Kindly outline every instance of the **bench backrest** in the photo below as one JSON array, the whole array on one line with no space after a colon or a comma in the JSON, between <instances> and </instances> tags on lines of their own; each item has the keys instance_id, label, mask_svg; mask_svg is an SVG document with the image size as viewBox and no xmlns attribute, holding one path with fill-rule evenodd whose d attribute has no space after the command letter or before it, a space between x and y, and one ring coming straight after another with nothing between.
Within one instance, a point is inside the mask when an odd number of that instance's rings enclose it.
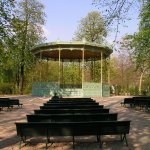
<instances>
[{"instance_id":1,"label":"bench backrest","mask_svg":"<svg viewBox=\"0 0 150 150\"><path fill-rule=\"evenodd\" d=\"M93 101L93 99L89 97L73 97L67 98L69 97L63 97L65 98L60 98L60 100L64 100L68 101L72 100L77 101L75 100L86 101Z\"/></svg>"},{"instance_id":2,"label":"bench backrest","mask_svg":"<svg viewBox=\"0 0 150 150\"><path fill-rule=\"evenodd\" d=\"M72 112L72 114L79 113L109 113L109 109L105 109L98 108L94 109L46 109L34 110L34 113L37 114L63 114L67 113L71 114Z\"/></svg>"},{"instance_id":3,"label":"bench backrest","mask_svg":"<svg viewBox=\"0 0 150 150\"><path fill-rule=\"evenodd\" d=\"M0 98L0 107L10 107L11 105L9 98Z\"/></svg>"},{"instance_id":4,"label":"bench backrest","mask_svg":"<svg viewBox=\"0 0 150 150\"><path fill-rule=\"evenodd\" d=\"M124 104L133 104L134 102L133 98L124 98Z\"/></svg>"},{"instance_id":5,"label":"bench backrest","mask_svg":"<svg viewBox=\"0 0 150 150\"><path fill-rule=\"evenodd\" d=\"M133 104L135 106L140 106L138 105L145 106L149 106L150 104L150 97L134 97L130 98L125 98L124 100L124 104Z\"/></svg>"},{"instance_id":6,"label":"bench backrest","mask_svg":"<svg viewBox=\"0 0 150 150\"><path fill-rule=\"evenodd\" d=\"M91 102L63 102L65 101L61 102L63 101L55 102L49 102L49 101L46 103L43 104L46 105L44 104L49 105L99 105L99 103L97 102L93 102L95 101Z\"/></svg>"},{"instance_id":7,"label":"bench backrest","mask_svg":"<svg viewBox=\"0 0 150 150\"><path fill-rule=\"evenodd\" d=\"M92 109L99 108L103 108L103 105L67 105L65 106L66 105L61 106L63 105L55 105L57 106L53 105L52 106L50 105L43 105L45 106L40 106L40 109Z\"/></svg>"},{"instance_id":8,"label":"bench backrest","mask_svg":"<svg viewBox=\"0 0 150 150\"><path fill-rule=\"evenodd\" d=\"M26 136L47 136L48 130L48 124L42 123L23 123L19 122L21 123L16 123L16 125L17 135L21 137Z\"/></svg>"},{"instance_id":9,"label":"bench backrest","mask_svg":"<svg viewBox=\"0 0 150 150\"><path fill-rule=\"evenodd\" d=\"M0 105L4 105L2 106L7 107L14 105L19 105L20 104L19 99L15 99L5 98L0 98Z\"/></svg>"},{"instance_id":10,"label":"bench backrest","mask_svg":"<svg viewBox=\"0 0 150 150\"><path fill-rule=\"evenodd\" d=\"M4 97L0 97L0 101L7 100L9 100L9 98Z\"/></svg>"},{"instance_id":11,"label":"bench backrest","mask_svg":"<svg viewBox=\"0 0 150 150\"><path fill-rule=\"evenodd\" d=\"M150 100L150 96L136 96L138 97L134 96L133 99L141 100L140 99Z\"/></svg>"},{"instance_id":12,"label":"bench backrest","mask_svg":"<svg viewBox=\"0 0 150 150\"><path fill-rule=\"evenodd\" d=\"M73 136L92 135L106 135L123 134L127 134L129 133L130 125L130 121L97 121L93 122L62 122L44 123L40 122L34 123L16 123L17 135L22 137L25 136L44 136L48 137L53 136Z\"/></svg>"},{"instance_id":13,"label":"bench backrest","mask_svg":"<svg viewBox=\"0 0 150 150\"><path fill-rule=\"evenodd\" d=\"M76 114L78 115L74 114L66 114L60 115L62 114L54 115L43 115L45 114L41 115L27 115L27 121L30 122L75 122L90 121L117 121L117 113L103 113L99 114Z\"/></svg>"},{"instance_id":14,"label":"bench backrest","mask_svg":"<svg viewBox=\"0 0 150 150\"><path fill-rule=\"evenodd\" d=\"M20 105L20 101L17 99L11 99L9 100L11 105Z\"/></svg>"},{"instance_id":15,"label":"bench backrest","mask_svg":"<svg viewBox=\"0 0 150 150\"><path fill-rule=\"evenodd\" d=\"M73 98L67 99L68 98L65 98L61 99L50 100L47 102L96 102L92 99L77 99Z\"/></svg>"}]
</instances>

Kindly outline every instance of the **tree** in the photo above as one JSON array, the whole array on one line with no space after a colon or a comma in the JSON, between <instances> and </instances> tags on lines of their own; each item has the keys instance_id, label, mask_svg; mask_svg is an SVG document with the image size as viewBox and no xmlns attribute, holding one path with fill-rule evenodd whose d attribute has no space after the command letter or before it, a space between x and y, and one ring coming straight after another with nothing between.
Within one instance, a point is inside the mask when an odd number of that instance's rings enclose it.
<instances>
[{"instance_id":1,"label":"tree","mask_svg":"<svg viewBox=\"0 0 150 150\"><path fill-rule=\"evenodd\" d=\"M32 64L33 57L31 52L30 49L36 44L42 41L42 29L41 25L43 25L45 21L45 15L43 11L44 7L39 1L35 0L29 0L31 1L25 0L23 0L18 3L18 7L15 15L18 16L12 21L13 31L13 36L11 37L12 43L14 49L10 49L12 53L11 57L14 59L14 65L16 69L16 74L19 86L20 86L20 90L21 94L23 94L24 84L25 73L31 68Z\"/></svg>"},{"instance_id":2,"label":"tree","mask_svg":"<svg viewBox=\"0 0 150 150\"><path fill-rule=\"evenodd\" d=\"M104 20L98 11L91 11L93 12L89 12L87 16L79 21L81 22L80 23L78 27L76 32L75 33L75 40L84 40L88 42L98 43L99 44L103 44L104 40L103 42L104 38L103 37L107 35L107 32L105 26ZM85 70L85 80L89 81L90 80L94 82L99 82L100 80L100 62L94 59L88 63L86 63Z\"/></svg>"},{"instance_id":3,"label":"tree","mask_svg":"<svg viewBox=\"0 0 150 150\"><path fill-rule=\"evenodd\" d=\"M143 2L145 2L142 8L140 15L140 21L139 32L138 32L134 35L132 45L134 48L134 58L136 62L136 66L138 70L140 70L141 73L139 85L139 91L141 94L142 85L142 81L145 74L147 74L150 68L150 36L150 4L150 0L146 0Z\"/></svg>"},{"instance_id":4,"label":"tree","mask_svg":"<svg viewBox=\"0 0 150 150\"><path fill-rule=\"evenodd\" d=\"M126 19L126 16L129 11L133 6L134 8L136 3L140 3L140 1L136 0L137 1L132 0L134 1L128 0L93 0L93 3L92 4L99 8L101 11L103 15L106 19L107 20L106 24L108 25L112 23L115 19Z\"/></svg>"},{"instance_id":5,"label":"tree","mask_svg":"<svg viewBox=\"0 0 150 150\"><path fill-rule=\"evenodd\" d=\"M88 14L85 18L81 19L80 23L77 30L75 34L75 39L77 40L81 40L85 39L86 41L91 42L101 43L102 39L102 37L107 35L106 29L104 23L104 21L99 12L95 11L89 13Z\"/></svg>"},{"instance_id":6,"label":"tree","mask_svg":"<svg viewBox=\"0 0 150 150\"><path fill-rule=\"evenodd\" d=\"M142 94L142 90L144 87L142 89L142 84L144 80L143 79L147 77L149 78L150 61L149 59L150 55L150 21L149 23L150 17L150 11L149 13L150 7L150 2L149 0L145 0L143 6L141 10L140 17L140 22L139 31L133 35L126 35L128 36L124 37L124 41L126 41L129 43L122 43L124 48L128 49L128 52L130 52L131 59L135 66L135 70L138 74L139 85L138 88L139 94Z\"/></svg>"},{"instance_id":7,"label":"tree","mask_svg":"<svg viewBox=\"0 0 150 150\"><path fill-rule=\"evenodd\" d=\"M7 37L8 39L11 32L11 21L13 17L13 10L15 6L14 4L14 0L0 0L0 82L2 82L4 78L2 77L4 77L3 72L3 68L5 68L4 65L6 62L6 56L5 56L6 54L5 49L6 43Z\"/></svg>"},{"instance_id":8,"label":"tree","mask_svg":"<svg viewBox=\"0 0 150 150\"><path fill-rule=\"evenodd\" d=\"M120 25L121 25L125 24L123 25L127 26L126 21L128 24L128 20L132 20L131 19L136 16L131 14L135 14L140 13L140 9L143 4L145 0L92 0L93 3L92 4L99 9L102 15L105 19L105 24L107 28L112 30L116 32L115 38L114 41L115 43L117 39L117 37L119 30Z\"/></svg>"},{"instance_id":9,"label":"tree","mask_svg":"<svg viewBox=\"0 0 150 150\"><path fill-rule=\"evenodd\" d=\"M1 37L5 37L9 34L10 28L10 24L11 20L13 17L13 16L14 0L0 0L0 43L1 43L3 38Z\"/></svg>"}]
</instances>

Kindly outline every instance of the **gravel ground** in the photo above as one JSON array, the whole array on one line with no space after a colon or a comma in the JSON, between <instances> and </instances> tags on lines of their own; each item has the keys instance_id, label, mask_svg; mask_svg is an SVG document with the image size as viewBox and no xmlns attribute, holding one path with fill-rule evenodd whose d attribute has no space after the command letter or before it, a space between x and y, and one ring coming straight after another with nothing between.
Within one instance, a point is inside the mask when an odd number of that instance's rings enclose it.
<instances>
[{"instance_id":1,"label":"gravel ground","mask_svg":"<svg viewBox=\"0 0 150 150\"><path fill-rule=\"evenodd\" d=\"M100 98L98 97L93 97L96 101L105 106L105 108L109 108L111 113L112 112L117 112L118 114L118 120L131 120L130 132L127 136L129 146L128 147L124 144L119 141L121 137L117 136L105 136L103 137L103 141L105 141L103 145L103 150L150 150L150 112L146 112L145 110L141 110L137 108L135 109L128 107L123 107L119 104L126 97L120 96L113 96L111 97ZM26 115L29 114L33 114L33 110L35 109L39 109L39 105L40 106L50 98L46 97L42 97L22 96L11 96L19 99L22 104L23 102L23 108L16 108L11 111L7 111L7 110L0 111L0 149L5 150L17 150L18 148L19 141L19 137L17 137L16 132L15 122L26 122ZM100 150L99 143L96 142L96 138L92 136L88 137L76 137L75 148L77 150ZM51 139L55 142L52 144L48 143L48 149L53 150L71 150L72 148L72 144L70 136L65 138L59 137ZM24 150L41 150L45 149L44 139L40 137L38 138L34 138L30 139L26 145L22 143L21 149Z\"/></svg>"}]
</instances>

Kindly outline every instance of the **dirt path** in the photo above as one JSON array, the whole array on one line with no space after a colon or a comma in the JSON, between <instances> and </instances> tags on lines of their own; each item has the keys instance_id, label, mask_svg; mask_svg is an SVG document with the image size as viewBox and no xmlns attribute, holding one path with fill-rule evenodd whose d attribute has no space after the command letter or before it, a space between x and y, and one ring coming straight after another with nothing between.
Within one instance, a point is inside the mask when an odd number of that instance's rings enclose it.
<instances>
[{"instance_id":1,"label":"dirt path","mask_svg":"<svg viewBox=\"0 0 150 150\"><path fill-rule=\"evenodd\" d=\"M150 150L150 112L146 112L142 110L122 107L120 104L124 97L119 96L117 97L97 98L93 98L101 104L110 109L110 112L117 112L118 114L118 119L121 120L131 120L131 124L130 133L127 137L129 145L128 147L123 144L119 141L121 137L117 136L104 136L104 141L106 141L103 145L103 150ZM7 150L16 150L18 149L19 137L16 136L16 131L15 122L19 122L26 121L26 115L29 114L33 114L33 110L35 109L39 109L39 106L43 105L44 102L48 101L49 98L38 97L26 96L16 96L16 98L19 98L21 103L23 103L23 108L19 109L14 109L13 111L9 111L5 110L0 112L0 149ZM81 139L77 138L78 143L77 141L74 148L77 150L99 150L99 143L94 142L96 141L95 137L86 137ZM22 144L22 150L41 150L45 149L45 145L42 138L37 138L39 139L32 139L32 142L26 145ZM55 138L56 143L48 145L48 149L55 150L68 150L72 149L72 143L70 142L62 142L61 139L57 138L56 140ZM67 138L64 140L68 141L71 139Z\"/></svg>"}]
</instances>

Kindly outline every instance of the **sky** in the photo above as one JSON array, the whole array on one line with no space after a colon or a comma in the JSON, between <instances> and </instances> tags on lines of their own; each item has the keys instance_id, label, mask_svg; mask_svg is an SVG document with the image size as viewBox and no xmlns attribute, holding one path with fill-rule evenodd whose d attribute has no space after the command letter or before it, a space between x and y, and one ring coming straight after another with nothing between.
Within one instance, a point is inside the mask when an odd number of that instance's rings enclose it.
<instances>
[{"instance_id":1,"label":"sky","mask_svg":"<svg viewBox=\"0 0 150 150\"><path fill-rule=\"evenodd\" d=\"M46 23L43 27L44 32L47 39L47 42L62 41L71 41L78 26L81 19L87 16L88 13L92 11L100 11L97 6L92 5L92 0L40 0L40 1L45 7L46 19ZM127 21L125 25L120 25L119 32L117 38L118 39L119 39L126 34L132 34L137 31L138 27L138 20L136 19L132 19L134 20ZM115 36L116 32L114 31L113 33L113 31L108 34L107 40L110 44L115 38ZM130 15L134 18L138 17L137 16L137 13L133 12L132 11Z\"/></svg>"}]
</instances>

